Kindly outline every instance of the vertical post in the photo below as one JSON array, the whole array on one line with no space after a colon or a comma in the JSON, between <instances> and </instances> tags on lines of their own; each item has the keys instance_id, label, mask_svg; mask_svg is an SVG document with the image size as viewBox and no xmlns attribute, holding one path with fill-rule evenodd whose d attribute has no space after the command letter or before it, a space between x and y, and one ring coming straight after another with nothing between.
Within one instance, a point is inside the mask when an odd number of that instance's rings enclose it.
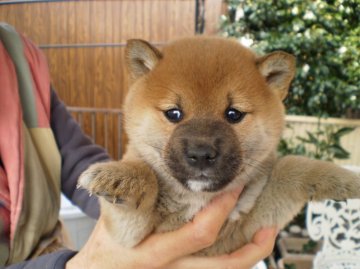
<instances>
[{"instance_id":1,"label":"vertical post","mask_svg":"<svg viewBox=\"0 0 360 269\"><path fill-rule=\"evenodd\" d=\"M201 34L204 32L205 26L205 0L196 0L195 3L195 34Z\"/></svg>"},{"instance_id":2,"label":"vertical post","mask_svg":"<svg viewBox=\"0 0 360 269\"><path fill-rule=\"evenodd\" d=\"M106 110L104 113L104 145L105 149L109 152L108 143L108 113Z\"/></svg>"},{"instance_id":3,"label":"vertical post","mask_svg":"<svg viewBox=\"0 0 360 269\"><path fill-rule=\"evenodd\" d=\"M96 143L96 112L91 112L91 135L94 143Z\"/></svg>"},{"instance_id":4,"label":"vertical post","mask_svg":"<svg viewBox=\"0 0 360 269\"><path fill-rule=\"evenodd\" d=\"M83 129L84 128L83 125L83 113L84 112L80 111L78 113L78 122L81 128Z\"/></svg>"},{"instance_id":5,"label":"vertical post","mask_svg":"<svg viewBox=\"0 0 360 269\"><path fill-rule=\"evenodd\" d=\"M117 138L118 146L118 159L120 160L122 157L123 146L122 143L123 143L122 134L123 129L122 126L122 116L121 112L119 112L117 113L118 125L118 131L117 129L118 134Z\"/></svg>"}]
</instances>

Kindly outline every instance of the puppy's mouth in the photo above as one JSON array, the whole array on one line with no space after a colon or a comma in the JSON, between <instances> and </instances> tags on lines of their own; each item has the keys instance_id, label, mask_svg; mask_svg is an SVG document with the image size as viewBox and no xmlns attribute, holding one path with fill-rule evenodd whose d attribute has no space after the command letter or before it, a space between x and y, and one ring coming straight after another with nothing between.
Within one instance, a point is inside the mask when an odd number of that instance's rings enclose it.
<instances>
[{"instance_id":1,"label":"puppy's mouth","mask_svg":"<svg viewBox=\"0 0 360 269\"><path fill-rule=\"evenodd\" d=\"M195 192L215 192L221 190L225 186L232 180L220 180L213 177L210 177L200 176L198 177L191 177L186 180L183 185L188 189Z\"/></svg>"},{"instance_id":2,"label":"puppy's mouth","mask_svg":"<svg viewBox=\"0 0 360 269\"><path fill-rule=\"evenodd\" d=\"M241 157L238 142L235 133L227 124L220 121L206 120L192 120L186 123L179 125L174 131L170 139L166 148L164 159L172 175L186 188L195 192L216 192L226 187L236 176L239 170L241 162Z\"/></svg>"},{"instance_id":3,"label":"puppy's mouth","mask_svg":"<svg viewBox=\"0 0 360 269\"><path fill-rule=\"evenodd\" d=\"M196 192L203 192L201 191L210 192L214 191L218 188L215 188L213 183L211 180L198 178L194 179L195 178L189 178L186 183L186 187L190 190Z\"/></svg>"},{"instance_id":4,"label":"puppy's mouth","mask_svg":"<svg viewBox=\"0 0 360 269\"><path fill-rule=\"evenodd\" d=\"M184 186L188 189L195 192L203 192L201 191L210 192L217 191L218 187L216 183L217 182L219 181L210 173L205 171L200 171L202 172L195 173L191 176L188 178L183 180L182 182L186 183L185 184Z\"/></svg>"}]
</instances>

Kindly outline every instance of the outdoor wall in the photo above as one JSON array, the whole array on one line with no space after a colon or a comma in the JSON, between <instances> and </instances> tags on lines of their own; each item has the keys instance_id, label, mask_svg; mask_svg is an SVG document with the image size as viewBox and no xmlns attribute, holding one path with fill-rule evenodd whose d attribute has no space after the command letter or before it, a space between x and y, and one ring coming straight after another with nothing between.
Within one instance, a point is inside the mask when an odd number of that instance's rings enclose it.
<instances>
[{"instance_id":1,"label":"outdoor wall","mask_svg":"<svg viewBox=\"0 0 360 269\"><path fill-rule=\"evenodd\" d=\"M342 137L340 141L342 146L350 153L350 157L347 159L334 159L334 162L340 165L348 165L353 166L360 167L360 149L359 145L360 131L360 120L350 119L330 118L324 119L323 118L319 124L317 117L301 116L289 115L286 117L286 121L292 128L286 128L283 136L286 138L291 138L296 140L297 136L303 137L307 137L306 132L316 133L318 129L318 125L320 124L321 131L325 128L332 128L335 130L345 127L353 127L354 131Z\"/></svg>"}]
</instances>

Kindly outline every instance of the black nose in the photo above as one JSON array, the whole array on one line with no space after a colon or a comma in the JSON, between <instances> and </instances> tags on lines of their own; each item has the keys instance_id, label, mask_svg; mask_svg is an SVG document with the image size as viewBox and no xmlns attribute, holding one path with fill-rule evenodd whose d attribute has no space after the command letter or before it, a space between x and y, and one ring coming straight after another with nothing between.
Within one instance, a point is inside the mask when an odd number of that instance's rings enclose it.
<instances>
[{"instance_id":1,"label":"black nose","mask_svg":"<svg viewBox=\"0 0 360 269\"><path fill-rule=\"evenodd\" d=\"M185 157L189 165L200 169L204 169L213 166L216 162L218 158L218 153L215 147L209 144L190 143L189 145L188 143L185 153Z\"/></svg>"}]
</instances>

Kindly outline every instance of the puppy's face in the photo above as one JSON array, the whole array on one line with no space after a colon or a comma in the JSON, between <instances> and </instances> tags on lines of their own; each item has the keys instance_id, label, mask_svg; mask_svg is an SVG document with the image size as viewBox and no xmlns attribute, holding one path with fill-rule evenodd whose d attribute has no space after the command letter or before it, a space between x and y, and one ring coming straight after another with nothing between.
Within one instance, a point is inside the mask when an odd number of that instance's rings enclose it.
<instances>
[{"instance_id":1,"label":"puppy's face","mask_svg":"<svg viewBox=\"0 0 360 269\"><path fill-rule=\"evenodd\" d=\"M234 41L217 38L190 38L177 41L164 48L161 53L146 42L138 40L130 41L127 48L127 63L133 82L125 103L126 130L129 136L130 146L134 149L166 180L176 180L183 187L190 190L213 192L221 190L230 183L248 183L255 171L266 172L265 161L276 149L283 126L284 109L282 103L294 74L294 58L284 52L276 52L260 58Z\"/></svg>"}]
</instances>

